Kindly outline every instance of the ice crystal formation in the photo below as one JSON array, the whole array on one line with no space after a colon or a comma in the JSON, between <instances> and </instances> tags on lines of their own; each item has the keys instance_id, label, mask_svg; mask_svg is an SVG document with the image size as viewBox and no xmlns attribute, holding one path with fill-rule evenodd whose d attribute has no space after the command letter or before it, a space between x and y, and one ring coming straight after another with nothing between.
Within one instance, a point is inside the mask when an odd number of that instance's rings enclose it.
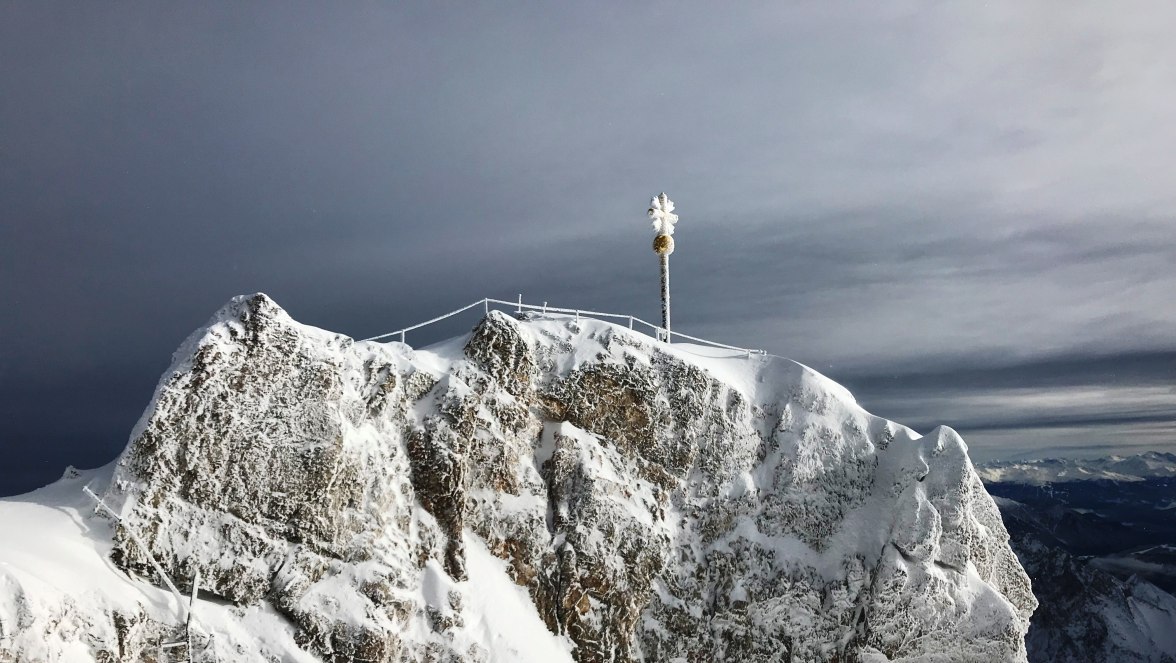
<instances>
[{"instance_id":1,"label":"ice crystal formation","mask_svg":"<svg viewBox=\"0 0 1176 663\"><path fill-rule=\"evenodd\" d=\"M672 236L674 232L674 227L679 219L678 215L674 213L675 205L664 192L651 199L650 206L647 214L652 221L652 226L656 235Z\"/></svg>"},{"instance_id":2,"label":"ice crystal formation","mask_svg":"<svg viewBox=\"0 0 1176 663\"><path fill-rule=\"evenodd\" d=\"M1007 532L954 430L939 428L924 436L863 411L845 389L804 366L783 359L662 343L630 330L596 320L489 313L468 336L428 348L365 342L298 324L264 294L236 298L181 346L119 460L109 468L72 475L41 491L0 502L0 528L35 519L45 535L0 542L0 660L122 661L150 658L177 629L177 601L160 589L146 555L153 556L185 593L198 573L202 583L195 614L193 660L702 662L707 661L1024 661L1028 619L1036 605L1026 575L1009 548ZM87 482L123 517L120 525L97 516L79 490ZM57 576L54 563L74 570Z\"/></svg>"}]
</instances>

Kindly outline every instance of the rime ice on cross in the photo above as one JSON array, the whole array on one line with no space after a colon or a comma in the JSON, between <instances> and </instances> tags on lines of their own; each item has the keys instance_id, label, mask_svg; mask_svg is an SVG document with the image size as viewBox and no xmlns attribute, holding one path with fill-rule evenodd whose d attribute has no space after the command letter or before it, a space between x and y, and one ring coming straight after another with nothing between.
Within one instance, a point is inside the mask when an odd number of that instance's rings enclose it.
<instances>
[{"instance_id":1,"label":"rime ice on cross","mask_svg":"<svg viewBox=\"0 0 1176 663\"><path fill-rule=\"evenodd\" d=\"M673 211L675 207L673 202L669 198L664 192L652 198L648 212L649 219L652 219L652 224L656 235L673 235L674 231L674 227L679 217Z\"/></svg>"}]
</instances>

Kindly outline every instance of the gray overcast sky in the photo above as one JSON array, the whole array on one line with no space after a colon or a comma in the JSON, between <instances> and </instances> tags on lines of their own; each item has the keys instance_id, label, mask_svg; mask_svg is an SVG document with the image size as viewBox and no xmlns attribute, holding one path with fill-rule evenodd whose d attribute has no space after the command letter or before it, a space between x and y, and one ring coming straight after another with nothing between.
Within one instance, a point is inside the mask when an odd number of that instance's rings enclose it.
<instances>
[{"instance_id":1,"label":"gray overcast sky","mask_svg":"<svg viewBox=\"0 0 1176 663\"><path fill-rule=\"evenodd\" d=\"M676 329L797 358L848 384L870 411L922 428L945 422L961 429L978 458L1176 447L1176 63L1176 9L1169 2L998 2L985 3L468 3L5 3L0 6L0 465L0 495L55 479L65 464L98 465L116 455L180 340L234 294L264 290L303 322L363 337L409 324L488 295L624 312L657 319L656 266L644 211L650 195L667 190L681 213L673 262Z\"/></svg>"}]
</instances>

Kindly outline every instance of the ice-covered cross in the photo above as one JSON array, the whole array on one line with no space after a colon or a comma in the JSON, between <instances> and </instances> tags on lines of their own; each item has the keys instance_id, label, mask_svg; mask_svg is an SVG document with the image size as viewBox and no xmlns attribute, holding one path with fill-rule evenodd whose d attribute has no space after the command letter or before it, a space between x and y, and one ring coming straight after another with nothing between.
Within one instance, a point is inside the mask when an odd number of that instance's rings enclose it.
<instances>
[{"instance_id":1,"label":"ice-covered cross","mask_svg":"<svg viewBox=\"0 0 1176 663\"><path fill-rule=\"evenodd\" d=\"M656 235L672 235L674 231L674 227L679 217L673 213L674 208L674 204L664 192L651 199L650 207L648 213L649 218L652 219L652 225Z\"/></svg>"}]
</instances>

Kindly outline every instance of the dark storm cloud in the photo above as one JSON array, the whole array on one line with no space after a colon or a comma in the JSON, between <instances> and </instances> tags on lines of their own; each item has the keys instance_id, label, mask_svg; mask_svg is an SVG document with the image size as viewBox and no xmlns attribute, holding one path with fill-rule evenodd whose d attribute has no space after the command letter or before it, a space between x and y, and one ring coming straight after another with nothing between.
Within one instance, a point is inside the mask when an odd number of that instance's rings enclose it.
<instances>
[{"instance_id":1,"label":"dark storm cloud","mask_svg":"<svg viewBox=\"0 0 1176 663\"><path fill-rule=\"evenodd\" d=\"M1176 167L1176 77L1164 3L1131 10L1006 2L973 7L910 2L844 9L819 3L734 8L674 3L563 6L241 3L59 5L29 1L0 7L0 443L10 451L0 494L52 479L66 462L96 463L117 453L178 342L233 294L265 290L301 321L363 337L410 324L487 295L657 317L656 271L643 212L648 196L664 189L677 201L682 216L674 258L675 320L682 331L792 356L842 380L899 371L938 375L921 390L866 380L858 393L876 413L920 423L961 421L1022 450L1080 420L1097 436L1164 439L1162 396L1139 386L1162 377L1130 358L1171 349L1176 315L1176 195L1167 176ZM1095 407L1089 391L1067 392L1092 411L1081 413L1041 402L1060 385L1039 383L1031 394L960 371L987 363L1044 376L1044 358L1059 358L1063 374L1091 356L1124 363L1096 383L1122 401L1117 410ZM950 401L933 397L952 382L977 385ZM470 327L465 319L421 335L419 343Z\"/></svg>"}]
</instances>

